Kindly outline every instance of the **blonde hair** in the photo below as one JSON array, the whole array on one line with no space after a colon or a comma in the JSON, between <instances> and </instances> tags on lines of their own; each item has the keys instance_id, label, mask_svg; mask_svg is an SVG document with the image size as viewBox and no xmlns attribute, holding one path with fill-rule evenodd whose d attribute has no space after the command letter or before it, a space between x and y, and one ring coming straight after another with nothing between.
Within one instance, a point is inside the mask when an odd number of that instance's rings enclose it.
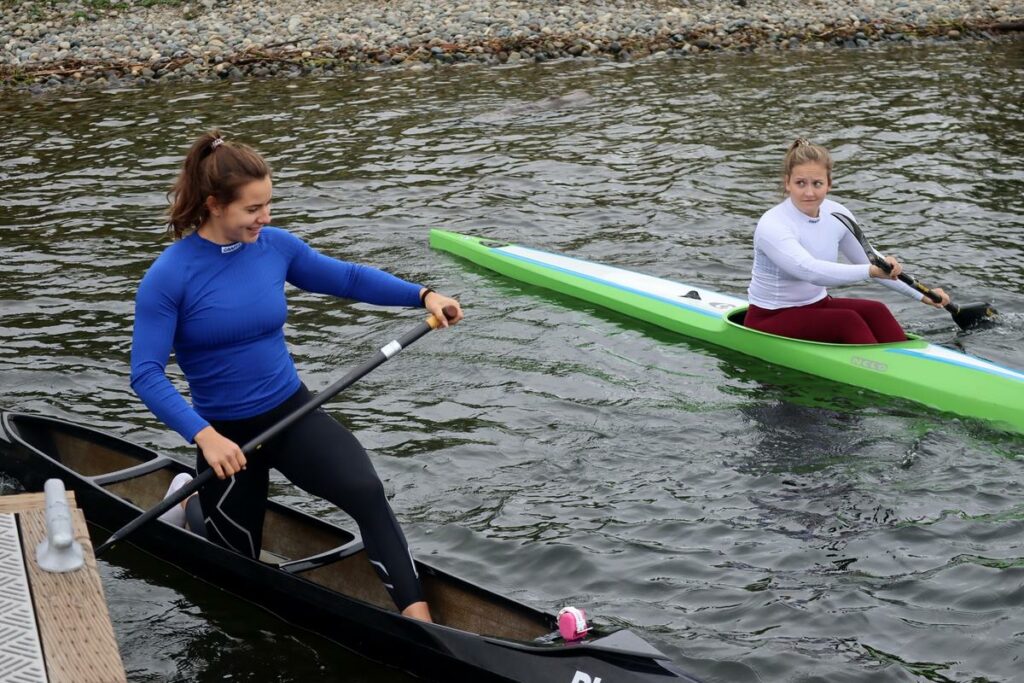
<instances>
[{"instance_id":1,"label":"blonde hair","mask_svg":"<svg viewBox=\"0 0 1024 683\"><path fill-rule=\"evenodd\" d=\"M237 199L239 188L252 181L270 177L271 169L263 157L246 145L225 140L219 130L214 129L200 136L192 145L184 161L178 177L169 194L172 198L168 213L168 233L175 239L180 239L188 233L199 228L208 217L207 198L211 196L220 204L228 204Z\"/></svg>"},{"instance_id":2,"label":"blonde hair","mask_svg":"<svg viewBox=\"0 0 1024 683\"><path fill-rule=\"evenodd\" d=\"M807 163L820 163L826 170L828 181L831 185L832 179L833 160L830 153L825 147L811 143L807 139L800 137L791 144L783 160L782 175L783 191L786 195L785 184L795 167Z\"/></svg>"}]
</instances>

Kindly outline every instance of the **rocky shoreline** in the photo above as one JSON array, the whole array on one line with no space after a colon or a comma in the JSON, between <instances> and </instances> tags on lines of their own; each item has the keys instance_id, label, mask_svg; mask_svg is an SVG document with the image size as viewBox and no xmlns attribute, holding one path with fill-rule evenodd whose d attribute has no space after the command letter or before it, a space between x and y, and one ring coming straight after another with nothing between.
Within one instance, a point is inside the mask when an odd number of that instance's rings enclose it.
<instances>
[{"instance_id":1,"label":"rocky shoreline","mask_svg":"<svg viewBox=\"0 0 1024 683\"><path fill-rule=\"evenodd\" d=\"M156 82L327 74L352 69L389 66L422 70L450 64L477 63L497 65L580 57L626 61L661 53L679 57L717 50L740 51L864 48L883 43L912 43L922 41L992 40L1024 31L1024 0L604 0L553 2L538 0L465 0L445 3L434 0L323 0L313 3L271 0L0 0L0 89L42 90L58 87L145 85Z\"/></svg>"}]
</instances>

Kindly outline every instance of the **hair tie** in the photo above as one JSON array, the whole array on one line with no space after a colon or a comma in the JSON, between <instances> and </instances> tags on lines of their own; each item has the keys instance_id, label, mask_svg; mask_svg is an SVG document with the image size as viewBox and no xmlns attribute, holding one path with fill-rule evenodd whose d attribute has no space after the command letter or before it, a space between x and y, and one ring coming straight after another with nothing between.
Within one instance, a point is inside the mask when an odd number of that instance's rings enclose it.
<instances>
[{"instance_id":1,"label":"hair tie","mask_svg":"<svg viewBox=\"0 0 1024 683\"><path fill-rule=\"evenodd\" d=\"M211 145L211 150L216 150L220 146L224 144L223 138L217 137L212 140Z\"/></svg>"},{"instance_id":2,"label":"hair tie","mask_svg":"<svg viewBox=\"0 0 1024 683\"><path fill-rule=\"evenodd\" d=\"M794 145L798 147L803 146L809 146L812 144L807 139L802 137L798 137L795 141Z\"/></svg>"}]
</instances>

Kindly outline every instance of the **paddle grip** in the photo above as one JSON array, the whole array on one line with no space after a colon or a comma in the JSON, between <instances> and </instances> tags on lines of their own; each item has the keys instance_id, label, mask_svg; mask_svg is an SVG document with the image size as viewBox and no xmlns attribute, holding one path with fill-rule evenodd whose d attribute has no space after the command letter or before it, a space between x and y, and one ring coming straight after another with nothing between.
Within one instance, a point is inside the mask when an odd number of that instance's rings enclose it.
<instances>
[{"instance_id":1,"label":"paddle grip","mask_svg":"<svg viewBox=\"0 0 1024 683\"><path fill-rule=\"evenodd\" d=\"M457 309L453 306L449 305L444 307L442 311L447 321L453 320L457 314ZM434 315L430 315L427 319L426 323L429 327L429 329L436 329L440 326L440 322Z\"/></svg>"}]
</instances>

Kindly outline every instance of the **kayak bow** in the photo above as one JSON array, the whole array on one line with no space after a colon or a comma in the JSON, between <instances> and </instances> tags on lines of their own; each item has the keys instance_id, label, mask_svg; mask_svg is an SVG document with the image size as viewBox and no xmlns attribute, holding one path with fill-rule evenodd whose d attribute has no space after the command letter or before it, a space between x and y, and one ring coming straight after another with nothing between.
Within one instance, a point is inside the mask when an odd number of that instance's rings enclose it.
<instances>
[{"instance_id":1,"label":"kayak bow","mask_svg":"<svg viewBox=\"0 0 1024 683\"><path fill-rule=\"evenodd\" d=\"M774 364L887 395L899 397L963 416L986 420L1001 428L1024 434L1024 373L926 341L911 334L909 341L874 345L846 345L791 339L746 328L742 324L747 301L696 286L529 248L436 229L430 231L430 245L506 276L593 303L683 335L725 347Z\"/></svg>"}]
</instances>

